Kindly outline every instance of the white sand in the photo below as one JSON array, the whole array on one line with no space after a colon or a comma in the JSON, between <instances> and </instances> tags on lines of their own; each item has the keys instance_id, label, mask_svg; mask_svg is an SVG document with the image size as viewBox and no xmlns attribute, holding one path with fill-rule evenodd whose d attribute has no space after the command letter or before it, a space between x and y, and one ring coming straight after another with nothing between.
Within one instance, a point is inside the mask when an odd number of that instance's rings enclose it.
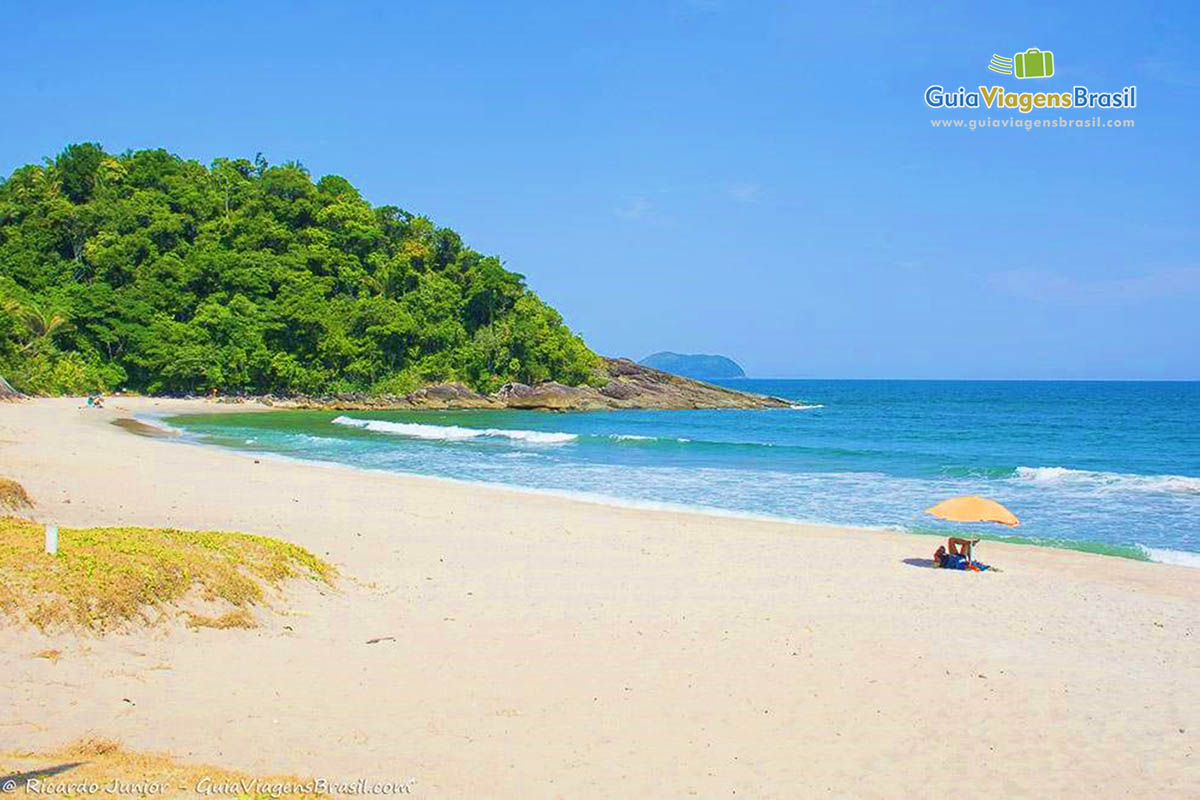
<instances>
[{"instance_id":1,"label":"white sand","mask_svg":"<svg viewBox=\"0 0 1200 800\"><path fill-rule=\"evenodd\" d=\"M51 748L93 731L129 745L261 774L286 772L340 779L415 779L415 797L1200 797L1200 570L989 542L980 554L1005 572L979 575L914 567L905 558L928 558L932 538L618 508L518 492L266 459L133 435L107 423L134 413L228 409L196 402L117 399L101 412L61 399L0 405L0 474L20 480L39 503L37 516L68 525L129 524L236 530L280 536L325 555L345 573L336 593L297 588L291 617L260 612L267 625L254 631L160 629L106 637L46 636L8 624L0 632L0 750ZM31 655L45 646L65 651L58 664Z\"/></svg>"}]
</instances>

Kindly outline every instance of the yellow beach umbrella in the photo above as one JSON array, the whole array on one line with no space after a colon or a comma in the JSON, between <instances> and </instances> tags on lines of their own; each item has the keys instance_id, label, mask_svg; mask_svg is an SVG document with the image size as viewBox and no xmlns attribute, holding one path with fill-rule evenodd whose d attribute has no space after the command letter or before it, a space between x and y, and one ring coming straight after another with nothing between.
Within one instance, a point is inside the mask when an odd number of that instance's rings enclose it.
<instances>
[{"instance_id":1,"label":"yellow beach umbrella","mask_svg":"<svg viewBox=\"0 0 1200 800\"><path fill-rule=\"evenodd\" d=\"M1019 525L1019 520L1009 509L992 500L976 496L958 496L944 501L926 510L930 514L952 521L961 522L994 522L1013 527Z\"/></svg>"}]
</instances>

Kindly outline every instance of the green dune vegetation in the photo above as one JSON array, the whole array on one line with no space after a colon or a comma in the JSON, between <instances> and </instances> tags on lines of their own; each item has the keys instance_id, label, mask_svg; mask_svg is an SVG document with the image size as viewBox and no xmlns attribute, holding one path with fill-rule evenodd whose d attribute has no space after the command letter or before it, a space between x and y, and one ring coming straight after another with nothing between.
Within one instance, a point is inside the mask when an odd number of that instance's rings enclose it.
<instances>
[{"instance_id":1,"label":"green dune vegetation","mask_svg":"<svg viewBox=\"0 0 1200 800\"><path fill-rule=\"evenodd\" d=\"M337 576L334 568L302 547L271 538L246 534L123 527L119 528L60 529L58 555L44 553L44 531L41 525L12 516L0 518L0 614L45 630L65 627L102 633L130 622L157 622L177 610L191 627L253 627L256 623L249 608L268 602L268 591L290 578L304 578L328 584ZM181 607L192 602L221 611L213 616Z\"/></svg>"},{"instance_id":2,"label":"green dune vegetation","mask_svg":"<svg viewBox=\"0 0 1200 800\"><path fill-rule=\"evenodd\" d=\"M112 155L93 142L67 146L56 158L19 168L0 185L0 375L26 394L80 393L121 388L148 393L401 394L431 383L458 380L485 394L510 381L532 384L552 380L571 386L603 384L600 359L563 322L561 316L526 287L522 276L464 245L458 233L394 206L371 206L346 179L330 174L315 181L301 164L218 158L208 166L156 149Z\"/></svg>"}]
</instances>

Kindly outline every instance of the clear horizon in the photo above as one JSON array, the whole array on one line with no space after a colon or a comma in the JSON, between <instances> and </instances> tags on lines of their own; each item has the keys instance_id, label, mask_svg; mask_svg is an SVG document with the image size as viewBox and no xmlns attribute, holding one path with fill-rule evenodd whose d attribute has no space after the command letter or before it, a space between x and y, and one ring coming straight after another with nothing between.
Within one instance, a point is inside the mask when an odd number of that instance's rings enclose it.
<instances>
[{"instance_id":1,"label":"clear horizon","mask_svg":"<svg viewBox=\"0 0 1200 800\"><path fill-rule=\"evenodd\" d=\"M0 174L54 154L73 141L98 141L112 152L158 146L205 163L219 156L299 160L316 175L342 174L374 204L394 203L456 230L476 249L501 256L601 354L639 359L660 350L727 355L754 377L922 380L1200 380L1200 168L1194 156L1200 87L1200 60L1190 36L1200 12L1187 5L1015 5L941 12L894 3L799 10L786 4L678 0L664 3L549 8L533 4L364 5L353 9L274 3L189 8L133 3L51 17L31 2L12 4L2 41L10 78L1 94L12 124L0 136ZM1101 116L1135 119L1135 128L1116 130L934 130L931 119L989 117L981 111L936 112L922 101L930 84L1059 92L1078 84L1105 91L1138 85L1138 108ZM1054 51L1056 75L1039 82L989 73L989 57L1033 47Z\"/></svg>"}]
</instances>

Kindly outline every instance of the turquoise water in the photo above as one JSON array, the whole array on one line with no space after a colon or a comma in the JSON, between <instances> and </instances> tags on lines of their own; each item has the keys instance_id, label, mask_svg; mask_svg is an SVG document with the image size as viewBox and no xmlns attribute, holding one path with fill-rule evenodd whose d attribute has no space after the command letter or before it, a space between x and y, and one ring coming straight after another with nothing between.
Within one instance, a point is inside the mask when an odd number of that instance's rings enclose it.
<instances>
[{"instance_id":1,"label":"turquoise water","mask_svg":"<svg viewBox=\"0 0 1200 800\"><path fill-rule=\"evenodd\" d=\"M176 417L168 421L204 443L364 467L607 497L627 502L679 505L834 524L885 527L933 533L954 529L1162 561L1200 565L1200 383L743 380L721 382L731 387L779 395L795 402L795 408L768 410L578 412L558 414L512 411L392 412L284 412ZM949 525L921 512L946 497L966 493L988 495L1013 509L1023 521L1019 529Z\"/></svg>"}]
</instances>

